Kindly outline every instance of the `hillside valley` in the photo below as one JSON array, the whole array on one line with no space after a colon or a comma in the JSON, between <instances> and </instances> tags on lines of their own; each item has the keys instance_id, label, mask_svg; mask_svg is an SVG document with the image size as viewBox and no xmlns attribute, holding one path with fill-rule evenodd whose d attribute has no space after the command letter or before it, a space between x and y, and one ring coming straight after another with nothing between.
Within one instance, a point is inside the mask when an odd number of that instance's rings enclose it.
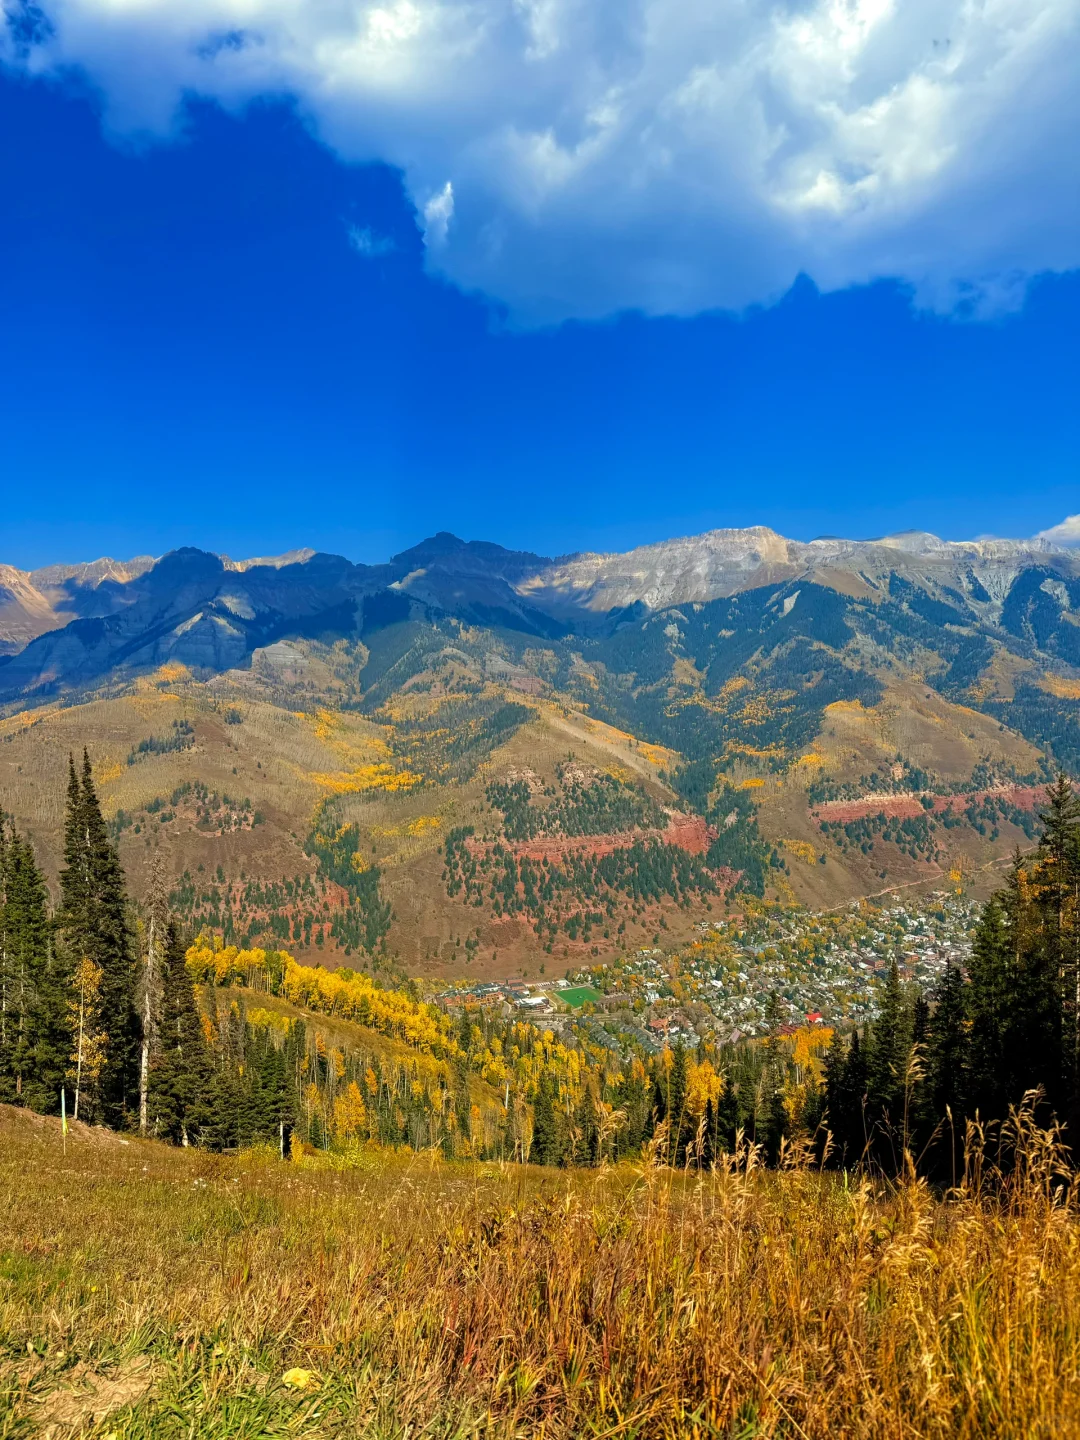
<instances>
[{"instance_id":1,"label":"hillside valley","mask_svg":"<svg viewBox=\"0 0 1080 1440\"><path fill-rule=\"evenodd\" d=\"M864 896L955 887L988 894L1011 851L1031 845L1042 786L1057 768L1080 772L1080 560L1041 541L942 542L918 533L874 542L795 542L757 530L717 532L614 556L538 557L440 535L378 567L305 551L244 563L190 550L151 560L1 573L0 803L31 836L55 878L68 753L87 748L122 860L139 891L161 849L182 917L235 943L276 943L325 964L387 965L426 979L551 976L646 947L683 944L705 917L737 912L751 894L827 908Z\"/></svg>"}]
</instances>

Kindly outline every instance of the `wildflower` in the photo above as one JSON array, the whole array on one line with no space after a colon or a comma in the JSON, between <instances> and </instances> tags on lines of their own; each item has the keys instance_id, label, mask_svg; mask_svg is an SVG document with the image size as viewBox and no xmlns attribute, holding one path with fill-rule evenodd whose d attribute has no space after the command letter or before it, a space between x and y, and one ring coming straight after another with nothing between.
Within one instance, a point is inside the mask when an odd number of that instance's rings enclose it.
<instances>
[{"instance_id":1,"label":"wildflower","mask_svg":"<svg viewBox=\"0 0 1080 1440\"><path fill-rule=\"evenodd\" d=\"M282 1384L301 1391L305 1391L314 1388L317 1383L315 1372L302 1368L296 1367L286 1371L282 1378Z\"/></svg>"}]
</instances>

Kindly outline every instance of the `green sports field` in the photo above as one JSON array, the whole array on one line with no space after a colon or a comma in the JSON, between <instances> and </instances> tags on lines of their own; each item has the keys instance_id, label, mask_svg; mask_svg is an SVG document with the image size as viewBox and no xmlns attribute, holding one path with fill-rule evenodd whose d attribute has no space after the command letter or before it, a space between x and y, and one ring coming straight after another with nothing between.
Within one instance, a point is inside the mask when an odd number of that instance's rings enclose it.
<instances>
[{"instance_id":1,"label":"green sports field","mask_svg":"<svg viewBox=\"0 0 1080 1440\"><path fill-rule=\"evenodd\" d=\"M597 1003L603 998L602 994L591 986L585 985L561 990L554 992L554 997L575 1009L581 1008L585 1003Z\"/></svg>"}]
</instances>

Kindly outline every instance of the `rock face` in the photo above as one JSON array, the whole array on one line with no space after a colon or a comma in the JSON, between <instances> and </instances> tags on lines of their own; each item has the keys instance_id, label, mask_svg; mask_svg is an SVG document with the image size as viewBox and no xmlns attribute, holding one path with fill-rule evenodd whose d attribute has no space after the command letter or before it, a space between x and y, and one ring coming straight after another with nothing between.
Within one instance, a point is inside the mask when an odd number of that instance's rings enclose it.
<instances>
[{"instance_id":1,"label":"rock face","mask_svg":"<svg viewBox=\"0 0 1080 1440\"><path fill-rule=\"evenodd\" d=\"M622 555L583 554L556 561L519 582L517 589L535 604L555 611L578 607L603 612L640 603L653 610L681 604L704 602L761 585L802 578L824 582L847 576L873 589L887 588L892 572L920 583L962 590L981 604L1001 602L1019 571L1034 564L1044 564L1071 576L1080 574L1080 565L1074 552L1056 549L1045 540L947 542L919 531L867 541L829 539L801 542L788 540L764 526L737 530L721 530L638 548ZM987 592L986 602L979 595L980 588Z\"/></svg>"},{"instance_id":2,"label":"rock face","mask_svg":"<svg viewBox=\"0 0 1080 1440\"><path fill-rule=\"evenodd\" d=\"M654 610L679 604L711 600L755 585L793 577L801 571L797 545L764 526L738 530L717 530L702 535L640 547L625 554L583 554L556 561L519 582L519 591L539 606L553 610L582 608L599 613L640 604Z\"/></svg>"},{"instance_id":3,"label":"rock face","mask_svg":"<svg viewBox=\"0 0 1080 1440\"><path fill-rule=\"evenodd\" d=\"M947 542L920 531L865 541L834 539L794 542L765 527L715 531L610 555L583 554L553 559L442 533L378 566L355 565L341 557L301 550L277 557L235 561L195 549L180 549L156 561L146 557L24 572L0 565L0 702L92 686L106 678L177 660L202 675L246 664L254 650L288 638L362 634L422 613L449 614L474 624L544 637L607 631L650 612L711 601L762 586L807 581L871 601L891 599L938 626L985 624L999 627L1073 665L1080 665L1080 555L1042 540Z\"/></svg>"},{"instance_id":4,"label":"rock face","mask_svg":"<svg viewBox=\"0 0 1080 1440\"><path fill-rule=\"evenodd\" d=\"M130 600L129 584L150 569L155 563L153 557L143 556L123 563L107 558L82 564L48 566L31 572L20 571L10 566L0 565L0 655L17 653L38 635L60 628L75 619L104 616L123 608Z\"/></svg>"}]
</instances>

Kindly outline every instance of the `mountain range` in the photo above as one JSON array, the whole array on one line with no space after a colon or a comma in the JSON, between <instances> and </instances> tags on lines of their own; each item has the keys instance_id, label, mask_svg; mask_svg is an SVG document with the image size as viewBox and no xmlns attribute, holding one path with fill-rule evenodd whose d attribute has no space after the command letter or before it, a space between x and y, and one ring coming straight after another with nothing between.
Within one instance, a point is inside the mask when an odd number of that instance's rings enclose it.
<instances>
[{"instance_id":1,"label":"mountain range","mask_svg":"<svg viewBox=\"0 0 1080 1440\"><path fill-rule=\"evenodd\" d=\"M794 541L761 527L716 531L611 555L542 556L439 534L377 566L307 550L239 562L198 549L0 576L0 805L31 832L55 875L67 753L88 745L123 860L137 879L163 845L178 878L174 902L191 923L251 941L274 936L322 957L393 954L415 973L505 973L690 934L710 907L753 893L825 906L890 889L955 884L989 888L1012 848L1030 844L1041 785L1059 767L1080 775L1080 553L1045 539L948 542L918 531L871 541Z\"/></svg>"},{"instance_id":2,"label":"mountain range","mask_svg":"<svg viewBox=\"0 0 1080 1440\"><path fill-rule=\"evenodd\" d=\"M194 549L180 549L163 557L50 566L29 573L0 565L0 678L0 700L43 694L85 684L117 670L131 671L173 659L207 673L246 663L254 650L284 636L361 632L367 618L409 601L432 613L539 636L600 635L639 615L685 604L703 604L763 586L805 581L871 602L905 585L957 611L962 623L1002 627L1019 638L1031 624L1031 639L1067 662L1080 663L1080 637L1074 611L1080 554L1044 539L949 542L919 531L873 540L790 541L765 527L717 531L641 547L622 554L579 554L553 559L441 533L379 565L355 565L341 557L303 550L240 562Z\"/></svg>"}]
</instances>

